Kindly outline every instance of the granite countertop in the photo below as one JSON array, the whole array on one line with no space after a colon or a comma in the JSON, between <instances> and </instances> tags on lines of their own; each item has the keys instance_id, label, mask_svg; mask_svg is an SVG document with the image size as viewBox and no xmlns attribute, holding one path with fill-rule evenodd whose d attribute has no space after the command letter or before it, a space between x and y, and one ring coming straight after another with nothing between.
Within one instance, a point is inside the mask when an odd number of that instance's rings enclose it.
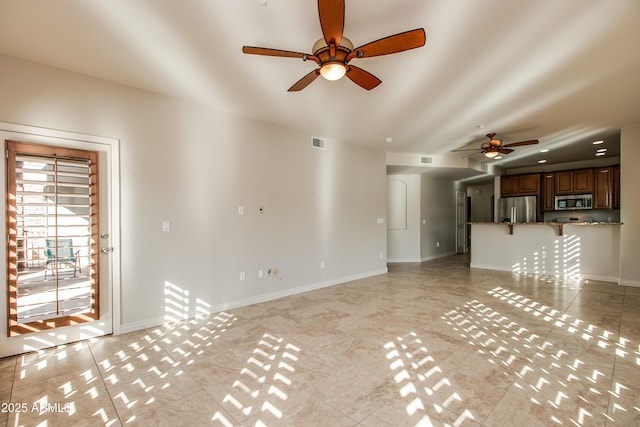
<instances>
[{"instance_id":1,"label":"granite countertop","mask_svg":"<svg viewBox=\"0 0 640 427\"><path fill-rule=\"evenodd\" d=\"M624 223L618 222L605 222L591 221L587 222L569 221L551 221L547 222L532 222L528 223L522 222L517 222L513 223L509 222L498 222L500 223L492 222L467 222L467 224L474 224L497 225L581 225L579 226L588 225L621 225Z\"/></svg>"}]
</instances>

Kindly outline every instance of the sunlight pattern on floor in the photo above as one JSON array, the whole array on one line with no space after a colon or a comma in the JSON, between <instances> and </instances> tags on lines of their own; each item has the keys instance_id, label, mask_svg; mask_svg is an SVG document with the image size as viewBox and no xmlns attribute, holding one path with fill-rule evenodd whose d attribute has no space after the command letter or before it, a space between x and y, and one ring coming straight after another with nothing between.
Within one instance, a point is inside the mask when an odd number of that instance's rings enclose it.
<instances>
[{"instance_id":1,"label":"sunlight pattern on floor","mask_svg":"<svg viewBox=\"0 0 640 427\"><path fill-rule=\"evenodd\" d=\"M394 375L394 379L398 386L400 395L407 402L406 411L408 418L416 426L431 426L434 422L428 414L435 410L439 419L453 418L452 426L459 426L466 420L476 420L471 412L465 408L457 418L452 412L451 416L442 413L455 401L458 405L462 404L462 398L455 390L454 386L437 364L427 348L427 344L422 341L414 331L403 337L398 337L393 341L389 342L383 346L388 352L386 356L390 363L390 367ZM431 401L437 394L446 396L440 403L432 403ZM432 408L425 407L430 404Z\"/></svg>"},{"instance_id":2,"label":"sunlight pattern on floor","mask_svg":"<svg viewBox=\"0 0 640 427\"><path fill-rule=\"evenodd\" d=\"M285 342L284 338L274 336L270 334L264 334L241 370L238 377L230 387L230 391L222 401L222 405L232 414L241 414L241 419L254 418L251 424L260 425L268 425L268 419L280 420L284 417L280 402L288 400L292 381L289 376L295 371L295 365L299 358L300 348L290 343Z\"/></svg>"}]
</instances>

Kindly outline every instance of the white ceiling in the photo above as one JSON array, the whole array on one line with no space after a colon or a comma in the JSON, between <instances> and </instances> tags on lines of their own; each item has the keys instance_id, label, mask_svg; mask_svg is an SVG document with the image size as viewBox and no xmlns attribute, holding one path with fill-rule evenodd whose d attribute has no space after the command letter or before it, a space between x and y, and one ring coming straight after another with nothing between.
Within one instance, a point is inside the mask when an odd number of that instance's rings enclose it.
<instances>
[{"instance_id":1,"label":"white ceiling","mask_svg":"<svg viewBox=\"0 0 640 427\"><path fill-rule=\"evenodd\" d=\"M441 0L346 0L345 35L357 46L399 32L424 27L428 39L425 47L392 55L352 61L383 80L380 86L367 92L346 78L333 83L319 78L302 92L290 93L286 90L315 66L299 59L246 55L241 52L243 44L310 53L313 43L322 36L315 0L55 0L0 0L0 53L13 56L155 92L186 98L266 122L305 131L312 135L364 144L388 151L439 155L484 141L483 135L494 131L506 143L539 138L539 146L522 147L501 161L523 162L524 156L534 163L540 148L550 148L549 157L571 143L571 153L593 156L593 138L618 138L621 127L640 123L640 0L479 0L460 2Z\"/></svg>"}]
</instances>

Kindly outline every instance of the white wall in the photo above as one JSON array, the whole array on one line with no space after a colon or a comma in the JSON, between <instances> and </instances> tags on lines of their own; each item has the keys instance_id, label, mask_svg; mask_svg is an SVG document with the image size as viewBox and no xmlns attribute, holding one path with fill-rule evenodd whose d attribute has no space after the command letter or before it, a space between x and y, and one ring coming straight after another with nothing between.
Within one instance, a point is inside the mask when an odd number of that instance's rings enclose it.
<instances>
[{"instance_id":1,"label":"white wall","mask_svg":"<svg viewBox=\"0 0 640 427\"><path fill-rule=\"evenodd\" d=\"M311 148L311 134L284 129L218 111L210 111L196 105L0 55L0 121L116 138L120 140L121 202L121 247L115 256L121 256L121 325L114 326L124 332L161 323L167 316L163 290L168 283L190 294L183 316L193 316L197 308L212 311L233 307L386 271L386 228L376 220L386 216L386 175L384 154L330 139L327 152ZM258 278L258 270L278 267L283 278ZM171 233L162 233L161 221L171 221ZM5 318L0 321L0 337L6 333ZM245 206L245 215L238 216L238 206ZM240 271L246 272L246 281L239 281Z\"/></svg>"},{"instance_id":2,"label":"white wall","mask_svg":"<svg viewBox=\"0 0 640 427\"><path fill-rule=\"evenodd\" d=\"M640 168L638 168L638 159L640 159L640 125L622 128L621 137L621 203L620 216L622 224L620 247L621 258L620 263L620 281L621 285L640 286L640 262L638 262L638 254L640 254L640 218L638 214L640 210L640 192L637 187L640 180Z\"/></svg>"}]
</instances>

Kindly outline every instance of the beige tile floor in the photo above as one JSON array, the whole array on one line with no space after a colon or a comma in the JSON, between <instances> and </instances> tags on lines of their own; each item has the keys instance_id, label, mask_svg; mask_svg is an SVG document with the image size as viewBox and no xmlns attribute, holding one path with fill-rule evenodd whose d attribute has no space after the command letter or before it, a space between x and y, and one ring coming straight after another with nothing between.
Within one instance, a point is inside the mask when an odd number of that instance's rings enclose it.
<instances>
[{"instance_id":1,"label":"beige tile floor","mask_svg":"<svg viewBox=\"0 0 640 427\"><path fill-rule=\"evenodd\" d=\"M0 402L13 402L13 412L0 413L0 425L71 425L236 426L412 426L416 425L509 426L640 425L640 288L623 288L610 283L566 281L468 268L468 258L457 256L419 264L391 265L388 274L221 313L200 319L119 336L113 336L0 360ZM15 412L22 403L27 406L24 412Z\"/></svg>"}]
</instances>

